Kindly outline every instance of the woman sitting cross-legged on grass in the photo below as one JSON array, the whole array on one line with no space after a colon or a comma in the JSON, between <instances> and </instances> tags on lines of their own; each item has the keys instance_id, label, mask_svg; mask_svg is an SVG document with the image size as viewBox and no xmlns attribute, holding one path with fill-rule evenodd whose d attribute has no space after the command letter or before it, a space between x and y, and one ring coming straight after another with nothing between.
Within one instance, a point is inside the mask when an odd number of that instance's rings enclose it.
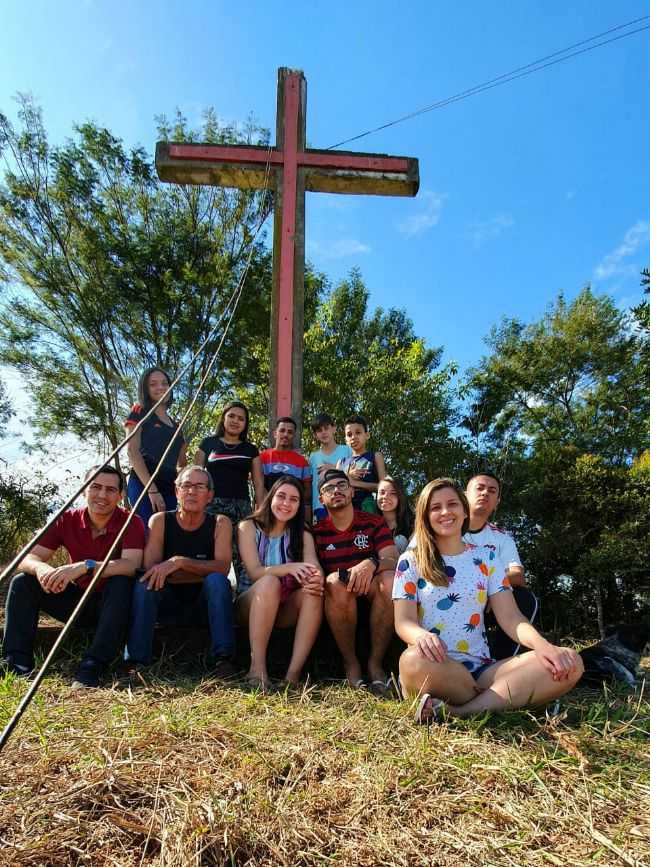
<instances>
[{"instance_id":1,"label":"woman sitting cross-legged on grass","mask_svg":"<svg viewBox=\"0 0 650 867\"><path fill-rule=\"evenodd\" d=\"M275 482L262 503L252 515L239 523L239 549L249 582L240 581L236 610L239 622L248 623L251 654L251 663L247 678L249 683L264 689L269 685L266 658L267 648L273 627L296 627L291 659L284 679L286 683L298 684L303 667L316 639L322 618L324 586L323 574L317 558L312 534L304 528L304 493L300 481L284 475Z\"/></svg>"},{"instance_id":2,"label":"woman sitting cross-legged on grass","mask_svg":"<svg viewBox=\"0 0 650 867\"><path fill-rule=\"evenodd\" d=\"M583 672L582 662L574 649L550 645L522 615L515 603L503 565L496 559L493 547L467 545L461 540L469 521L469 507L464 493L452 480L443 478L427 483L418 500L415 521L416 547L400 556L393 588L396 632L409 645L400 658L400 678L403 689L409 696L418 697L417 722L428 722L438 717L444 708L449 715L463 717L486 711L545 703L567 692L577 683ZM484 613L488 598L499 625L512 638L533 651L496 662L491 659L484 626Z\"/></svg>"}]
</instances>

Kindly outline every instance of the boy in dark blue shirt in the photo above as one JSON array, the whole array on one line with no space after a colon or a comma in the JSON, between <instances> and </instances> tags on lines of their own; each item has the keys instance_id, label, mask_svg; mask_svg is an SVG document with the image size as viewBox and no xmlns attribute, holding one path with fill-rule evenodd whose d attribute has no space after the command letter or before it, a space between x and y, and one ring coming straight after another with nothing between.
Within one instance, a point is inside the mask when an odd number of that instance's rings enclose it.
<instances>
[{"instance_id":1,"label":"boy in dark blue shirt","mask_svg":"<svg viewBox=\"0 0 650 867\"><path fill-rule=\"evenodd\" d=\"M374 495L377 491L378 483L387 475L383 453L366 450L370 434L367 420L362 415L354 415L347 418L345 422L345 438L352 451L351 457L339 460L336 467L343 470L348 475L353 491L353 505L355 509L377 514L378 510Z\"/></svg>"}]
</instances>

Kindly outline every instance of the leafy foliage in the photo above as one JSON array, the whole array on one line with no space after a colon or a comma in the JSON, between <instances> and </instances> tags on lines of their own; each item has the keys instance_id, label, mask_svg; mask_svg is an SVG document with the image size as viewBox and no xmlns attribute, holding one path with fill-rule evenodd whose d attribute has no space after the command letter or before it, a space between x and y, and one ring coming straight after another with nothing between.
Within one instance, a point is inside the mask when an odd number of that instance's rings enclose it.
<instances>
[{"instance_id":1,"label":"leafy foliage","mask_svg":"<svg viewBox=\"0 0 650 867\"><path fill-rule=\"evenodd\" d=\"M7 424L14 414L14 412L10 404L6 387L0 378L0 438L4 435Z\"/></svg>"},{"instance_id":2,"label":"leafy foliage","mask_svg":"<svg viewBox=\"0 0 650 867\"><path fill-rule=\"evenodd\" d=\"M640 333L640 338L642 342L642 355L646 378L646 381L650 380L650 301L645 299L632 310ZM643 269L641 276L641 285L644 289L644 294L650 296L650 269Z\"/></svg>"},{"instance_id":3,"label":"leafy foliage","mask_svg":"<svg viewBox=\"0 0 650 867\"><path fill-rule=\"evenodd\" d=\"M48 143L40 111L28 97L20 100L21 129L16 130L5 116L0 116L0 149L6 161L5 184L0 190L0 275L11 290L0 311L0 360L22 372L35 403L34 424L43 436L67 430L82 438L117 443L124 414L135 397L137 379L144 368L156 363L173 373L188 361L193 351L210 333L241 274L248 254L253 255L246 304L242 306L187 431L191 434L209 403L243 382L258 380L257 359L242 351L242 345L266 333L271 258L259 238L252 244L255 229L271 202L255 192L159 184L149 155L141 148L129 149L106 129L89 122L76 127L74 138L57 148ZM241 134L220 125L212 112L208 112L200 135L205 141L267 141L267 132L251 124ZM191 367L177 395L182 400L194 392L221 335L219 330L209 343L206 355ZM180 114L172 124L160 118L161 133L178 138L193 137Z\"/></svg>"},{"instance_id":4,"label":"leafy foliage","mask_svg":"<svg viewBox=\"0 0 650 867\"><path fill-rule=\"evenodd\" d=\"M330 412L341 424L350 413L361 413L369 420L374 448L383 452L391 469L416 488L434 475L444 472L453 472L459 459L459 447L452 434L455 417L450 382L456 370L450 365L440 369L441 348L428 348L415 333L413 323L402 310L377 308L370 314L368 310L368 292L358 271L353 270L348 279L340 283L319 305L305 333L305 418L309 419L320 412Z\"/></svg>"},{"instance_id":5,"label":"leafy foliage","mask_svg":"<svg viewBox=\"0 0 650 867\"><path fill-rule=\"evenodd\" d=\"M507 484L504 497L508 510L499 518L514 531L531 582L543 600L544 626L565 633L592 635L608 623L633 619L650 598L650 478L648 471L650 388L644 373L642 340L609 297L596 296L587 288L569 305L561 295L540 321L527 325L508 319L492 331L487 342L492 351L469 376L465 387L471 404L462 424L468 432L474 461L498 467Z\"/></svg>"},{"instance_id":6,"label":"leafy foliage","mask_svg":"<svg viewBox=\"0 0 650 867\"><path fill-rule=\"evenodd\" d=\"M0 476L0 563L11 560L18 549L30 539L36 530L42 527L56 502L57 486L40 476L29 479L22 475L3 472Z\"/></svg>"},{"instance_id":7,"label":"leafy foliage","mask_svg":"<svg viewBox=\"0 0 650 867\"><path fill-rule=\"evenodd\" d=\"M462 424L477 439L489 432L488 441L501 447L510 437L521 448L539 452L569 445L583 452L598 454L617 464L626 464L648 446L650 393L642 377L638 340L630 331L625 317L608 297L594 295L586 288L570 305L561 295L541 321L526 326L516 320L506 320L492 330L487 342L493 353L469 374L470 409Z\"/></svg>"},{"instance_id":8,"label":"leafy foliage","mask_svg":"<svg viewBox=\"0 0 650 867\"><path fill-rule=\"evenodd\" d=\"M544 601L542 612L545 628L575 635L592 635L608 624L634 621L643 605L650 601L650 467L646 453L630 467L609 464L600 456L579 453L575 447L562 447L553 454L549 452L531 457L520 472L518 489L507 492L508 514L506 521L514 530L529 579Z\"/></svg>"}]
</instances>

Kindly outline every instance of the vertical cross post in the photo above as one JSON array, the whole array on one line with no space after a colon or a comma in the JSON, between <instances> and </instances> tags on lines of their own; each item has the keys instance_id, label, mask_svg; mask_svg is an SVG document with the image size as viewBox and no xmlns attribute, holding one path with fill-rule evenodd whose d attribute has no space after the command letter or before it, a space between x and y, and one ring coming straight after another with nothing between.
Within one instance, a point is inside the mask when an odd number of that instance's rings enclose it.
<instances>
[{"instance_id":1,"label":"vertical cross post","mask_svg":"<svg viewBox=\"0 0 650 867\"><path fill-rule=\"evenodd\" d=\"M276 128L276 147L284 152L284 162L277 180L274 218L273 281L271 315L271 340L270 427L274 426L277 417L291 416L297 421L299 438L302 419L304 303L305 227L305 176L298 164L298 152L306 150L306 80L301 72L281 68L278 73Z\"/></svg>"}]
</instances>

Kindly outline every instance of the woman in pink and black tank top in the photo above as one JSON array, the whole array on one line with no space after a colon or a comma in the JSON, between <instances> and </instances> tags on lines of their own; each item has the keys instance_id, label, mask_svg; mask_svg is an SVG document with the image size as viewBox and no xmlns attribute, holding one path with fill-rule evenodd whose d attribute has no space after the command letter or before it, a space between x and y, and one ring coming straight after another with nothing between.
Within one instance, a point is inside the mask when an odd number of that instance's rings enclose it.
<instances>
[{"instance_id":1,"label":"woman in pink and black tank top","mask_svg":"<svg viewBox=\"0 0 650 867\"><path fill-rule=\"evenodd\" d=\"M284 680L288 684L298 684L306 660L316 639L322 618L323 600L323 575L316 553L312 534L304 527L304 492L301 483L292 477L284 476L275 482L259 508L248 518L240 522L238 530L239 551L246 571L245 579L239 582L236 611L239 622L248 624L251 653L251 662L247 680L252 687L266 690L269 684L266 660L267 647L273 627L285 628L296 626L292 655Z\"/></svg>"}]
</instances>

